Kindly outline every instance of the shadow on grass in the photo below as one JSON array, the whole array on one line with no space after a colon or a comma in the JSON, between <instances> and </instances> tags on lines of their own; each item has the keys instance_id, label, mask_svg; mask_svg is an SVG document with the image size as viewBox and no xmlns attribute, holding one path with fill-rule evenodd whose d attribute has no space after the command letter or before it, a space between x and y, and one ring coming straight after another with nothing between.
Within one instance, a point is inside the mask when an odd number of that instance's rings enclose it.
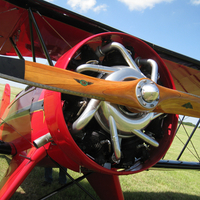
<instances>
[{"instance_id":1,"label":"shadow on grass","mask_svg":"<svg viewBox=\"0 0 200 200\"><path fill-rule=\"evenodd\" d=\"M61 186L58 181L59 173L59 169L57 168L53 168L53 179L54 179L51 185L43 186L42 187L42 183L44 180L44 168L40 167L35 167L18 189L12 197L11 200L30 200L34 199L35 200L40 199L46 195L60 188ZM47 198L53 200L76 199L83 200L90 199L85 192L80 189L79 187L74 184L71 187L63 189L63 190L49 198ZM85 188L91 195L97 199L99 199L98 197L86 179L79 182L81 186ZM73 172L73 174L77 174L79 175L73 178L76 178L83 176ZM71 181L68 177L67 179L68 183ZM70 172L69 173L71 176Z\"/></svg>"},{"instance_id":2,"label":"shadow on grass","mask_svg":"<svg viewBox=\"0 0 200 200\"><path fill-rule=\"evenodd\" d=\"M38 167L37 167L33 169L33 170L28 176L12 197L11 200L32 200L39 199L53 191L59 188L60 186L58 183L58 179L59 173L58 169L54 168L53 175L54 180L52 184L48 186L43 187L41 185L44 180L44 168ZM199 196L185 194L181 193L165 192L157 192L159 193L152 192L148 192L133 191L129 192L124 192L124 196L125 200L153 200L157 199L162 200L200 200ZM73 186L63 190L55 195L47 199L54 200L78 200L76 199L83 200L90 200L91 198L84 192L78 187L74 184ZM84 187L84 188L98 200L100 200L99 199L90 185L87 181L88 180L84 180L79 183Z\"/></svg>"}]
</instances>

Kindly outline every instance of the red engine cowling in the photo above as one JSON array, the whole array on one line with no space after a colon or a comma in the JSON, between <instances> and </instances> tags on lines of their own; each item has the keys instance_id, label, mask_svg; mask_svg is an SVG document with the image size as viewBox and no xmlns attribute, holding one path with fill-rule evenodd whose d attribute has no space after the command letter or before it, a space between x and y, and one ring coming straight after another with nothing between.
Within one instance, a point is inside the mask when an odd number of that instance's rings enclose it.
<instances>
[{"instance_id":1,"label":"red engine cowling","mask_svg":"<svg viewBox=\"0 0 200 200\"><path fill-rule=\"evenodd\" d=\"M82 168L87 168L91 170L109 174L129 174L139 172L152 166L161 159L168 149L174 137L175 131L177 124L177 115L171 115L152 113L142 113L134 112L134 108L128 108L118 105L114 105L107 102L101 102L97 100L63 94L51 91L45 91L44 108L46 121L50 132L54 141L68 158L68 162L54 153L51 156L57 161L64 166L69 167L69 163L73 170L78 171ZM56 64L57 67L75 71L88 75L113 81L128 81L144 77L150 78L155 82L169 88L175 88L170 74L167 68L158 54L145 43L135 37L122 33L102 33L88 38L79 43L61 57ZM152 106L150 100L148 105Z\"/></svg>"}]
</instances>

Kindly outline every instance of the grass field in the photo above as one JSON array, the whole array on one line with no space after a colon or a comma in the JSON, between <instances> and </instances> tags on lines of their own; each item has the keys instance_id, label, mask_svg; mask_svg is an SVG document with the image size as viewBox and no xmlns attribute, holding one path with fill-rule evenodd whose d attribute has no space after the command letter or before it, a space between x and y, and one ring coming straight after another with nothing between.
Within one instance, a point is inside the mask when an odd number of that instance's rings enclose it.
<instances>
[{"instance_id":1,"label":"grass field","mask_svg":"<svg viewBox=\"0 0 200 200\"><path fill-rule=\"evenodd\" d=\"M181 170L172 170L168 171L158 170L153 170L146 171L133 175L125 176L121 176L120 179L121 184L125 199L126 200L149 200L153 199L164 200L177 200L200 199L200 176L199 171ZM41 184L43 181L44 172L44 168L37 167L33 169L33 170L22 184L18 189L11 199L14 200L20 199L21 200L26 200L39 199L46 194L54 190L59 187L57 179L58 177L58 169L54 169L53 174L54 180L55 180L51 186L42 187ZM54 200L77 200L75 199L85 200L90 199L84 192L74 185L66 190L64 190L56 195L48 199ZM183 145L176 137L173 143L165 157L167 159L176 159ZM10 158L10 156L0 155L0 179L2 178L7 168ZM196 147L198 152L200 153L199 140L200 142L200 129L198 128L193 138L193 142ZM189 150L186 150L180 160L192 161L196 161L195 159ZM98 199L95 193L87 181L88 180L84 180L80 182L83 187L88 190L94 197ZM181 128L177 134L181 137L183 142L187 141L183 128ZM76 178L82 175L69 170L68 170L68 172L72 177ZM17 94L20 90L16 88L12 88L12 93ZM187 127L189 135L193 127ZM189 146L191 147L191 143Z\"/></svg>"}]
</instances>

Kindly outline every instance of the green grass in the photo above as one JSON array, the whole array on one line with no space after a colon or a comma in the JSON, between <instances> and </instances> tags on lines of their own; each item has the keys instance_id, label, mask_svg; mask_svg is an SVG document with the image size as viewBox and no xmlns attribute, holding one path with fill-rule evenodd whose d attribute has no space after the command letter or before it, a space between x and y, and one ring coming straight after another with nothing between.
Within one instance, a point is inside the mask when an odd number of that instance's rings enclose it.
<instances>
[{"instance_id":1,"label":"green grass","mask_svg":"<svg viewBox=\"0 0 200 200\"><path fill-rule=\"evenodd\" d=\"M120 180L125 199L126 200L151 200L157 199L162 200L177 200L200 199L200 176L199 171L185 170L170 170L166 171L153 169L151 170L142 172L137 174L125 176L120 176ZM42 187L41 184L44 179L44 168L35 167L22 184L17 190L11 199L12 200L27 200L38 199L59 187L57 179L58 179L58 169L54 168L53 174L54 182L50 186ZM48 199L55 200L61 200L65 199L70 200L77 200L75 199L85 200L90 199L84 192L75 185L63 191ZM183 144L176 138L175 138L172 145L169 150L165 157L167 159L176 159L183 146ZM10 158L10 156L0 155L0 179L2 178L7 168ZM198 152L200 153L199 141L200 141L200 129L198 128L193 138L193 141L196 147ZM98 199L98 198L86 179L80 182L82 186L90 192L94 197ZM186 150L180 160L192 161L196 161L190 152L191 151ZM184 143L187 139L182 128L178 131L178 136L182 138ZM82 175L69 170L68 170L68 172L72 177L76 178ZM11 90L16 94L21 90L15 88ZM193 127L187 127L189 135Z\"/></svg>"},{"instance_id":2,"label":"green grass","mask_svg":"<svg viewBox=\"0 0 200 200\"><path fill-rule=\"evenodd\" d=\"M186 143L188 139L187 133L186 135L185 132L184 127L188 133L189 136L194 128L194 127L189 126L181 126L177 134L177 137L175 137L172 144L165 157L165 159L172 159L176 160L179 155L179 154L184 146L185 142ZM196 152L200 154L200 144L199 146L200 138L200 128L197 128L197 129L191 140L192 141L188 144L188 148L186 148L180 159L180 160L187 161L197 161L193 155L194 154L197 158ZM195 147L196 151L194 150L193 146ZM179 139L180 137L181 141Z\"/></svg>"}]
</instances>

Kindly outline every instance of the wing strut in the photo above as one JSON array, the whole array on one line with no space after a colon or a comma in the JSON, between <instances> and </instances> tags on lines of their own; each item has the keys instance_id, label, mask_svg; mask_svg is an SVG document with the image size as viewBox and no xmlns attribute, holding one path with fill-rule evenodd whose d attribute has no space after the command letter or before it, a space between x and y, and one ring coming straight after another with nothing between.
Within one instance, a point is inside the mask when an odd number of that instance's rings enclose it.
<instances>
[{"instance_id":1,"label":"wing strut","mask_svg":"<svg viewBox=\"0 0 200 200\"><path fill-rule=\"evenodd\" d=\"M56 194L64 189L68 188L69 187L74 185L75 184L87 194L91 199L95 200L95 199L84 187L83 188L81 184L79 184L80 181L86 178L92 174L94 172L90 172L86 173L82 176L76 179L75 179L66 172L61 165L54 160L50 157L49 157L53 162L54 163L62 170L63 170L63 171L71 180L72 181L59 188L46 195L39 200L44 200Z\"/></svg>"},{"instance_id":2,"label":"wing strut","mask_svg":"<svg viewBox=\"0 0 200 200\"><path fill-rule=\"evenodd\" d=\"M91 199L95 200L95 198L86 190L77 182L80 182L81 181L91 174L92 173L88 173L76 179L73 179L69 174L65 172L68 177L70 177L70 178L72 181L59 188L44 196L39 200L43 200L47 199L52 196L56 194L64 189L68 189L67 188L74 185L75 184L79 186L84 192L86 192L87 195L91 197Z\"/></svg>"},{"instance_id":3,"label":"wing strut","mask_svg":"<svg viewBox=\"0 0 200 200\"><path fill-rule=\"evenodd\" d=\"M23 56L22 55L17 47L17 46L14 42L11 36L10 38L9 38L12 45L16 53L20 59L24 60Z\"/></svg>"},{"instance_id":4,"label":"wing strut","mask_svg":"<svg viewBox=\"0 0 200 200\"><path fill-rule=\"evenodd\" d=\"M29 11L29 21L32 21L38 37L40 41L42 48L48 61L49 65L53 66L53 63L51 59L45 44L43 38L41 34L38 26L35 19L33 14L30 8L29 7L28 13ZM34 48L34 44L32 44L32 49ZM30 27L32 26L30 23ZM32 33L33 35L33 32ZM31 40L32 42L32 39Z\"/></svg>"},{"instance_id":5,"label":"wing strut","mask_svg":"<svg viewBox=\"0 0 200 200\"><path fill-rule=\"evenodd\" d=\"M184 146L182 150L177 159L178 161L187 147L188 143L192 140L191 139L193 136L196 130L197 129L200 122L200 119L199 119L194 128L191 134L190 135L190 136Z\"/></svg>"},{"instance_id":6,"label":"wing strut","mask_svg":"<svg viewBox=\"0 0 200 200\"><path fill-rule=\"evenodd\" d=\"M33 34L33 30L31 16L30 11L31 13L32 12L30 8L28 9L30 10L29 13L29 24L30 32L31 44L31 48L32 52L33 62L36 62L35 52L34 41Z\"/></svg>"}]
</instances>

